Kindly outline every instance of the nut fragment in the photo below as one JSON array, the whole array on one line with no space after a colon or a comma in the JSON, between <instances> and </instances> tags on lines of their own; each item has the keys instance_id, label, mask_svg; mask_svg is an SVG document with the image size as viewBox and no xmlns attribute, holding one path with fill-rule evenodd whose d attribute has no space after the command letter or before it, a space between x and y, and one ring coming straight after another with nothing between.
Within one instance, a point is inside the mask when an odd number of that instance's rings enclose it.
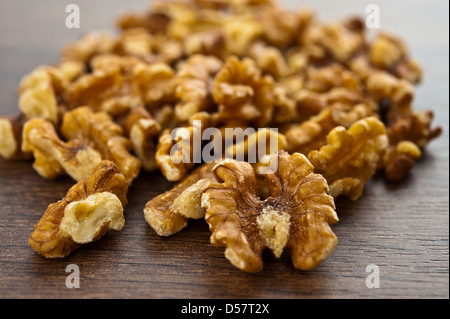
<instances>
[{"instance_id":1,"label":"nut fragment","mask_svg":"<svg viewBox=\"0 0 450 319\"><path fill-rule=\"evenodd\" d=\"M37 252L47 258L62 258L68 256L82 244L99 239L102 235L111 230L120 230L123 226L123 209L127 204L127 194L128 186L126 180L113 163L108 161L102 161L89 176L81 180L69 190L66 196L58 202L50 205L41 219L38 223L29 239L30 246Z\"/></svg>"},{"instance_id":2,"label":"nut fragment","mask_svg":"<svg viewBox=\"0 0 450 319\"><path fill-rule=\"evenodd\" d=\"M330 187L330 193L335 199L340 195L344 195L353 200L358 199L362 194L364 185L373 176L376 171L378 162L385 152L388 146L388 141L384 124L375 118L371 117L357 122L351 126L348 130L342 127L338 127L332 130L328 136L328 145L324 146L318 151L313 151L307 156L314 167L316 173L322 174L327 181Z\"/></svg>"},{"instance_id":3,"label":"nut fragment","mask_svg":"<svg viewBox=\"0 0 450 319\"><path fill-rule=\"evenodd\" d=\"M226 246L225 256L236 267L247 272L259 272L263 267L262 253L265 248L269 249L279 258L285 247L289 247L294 267L301 269L310 269L315 267L332 253L337 244L337 239L328 224L339 221L334 210L333 198L327 194L328 186L323 177L313 173L313 167L304 155L298 154L289 155L283 152L276 155L278 159L278 166L276 172L265 176L271 196L263 201L258 198L255 174L249 163L226 160L217 165L213 171L218 183L211 183L202 196L202 206L207 209L205 217L212 232L211 241L214 246Z\"/></svg>"},{"instance_id":4,"label":"nut fragment","mask_svg":"<svg viewBox=\"0 0 450 319\"><path fill-rule=\"evenodd\" d=\"M132 144L130 140L124 137L122 128L112 121L111 117L102 112L95 113L88 107L81 107L69 112L64 115L63 122L61 126L61 132L64 137L70 140L75 139L82 141L100 153L102 159L106 160L110 160L115 163L120 171L125 177L130 185L134 179L138 176L141 166L141 162L131 154Z\"/></svg>"},{"instance_id":5,"label":"nut fragment","mask_svg":"<svg viewBox=\"0 0 450 319\"><path fill-rule=\"evenodd\" d=\"M133 149L136 155L142 163L142 168L149 172L155 171L157 167L155 158L156 148L154 140L161 130L160 126L144 108L139 108L130 112L130 113L124 121L122 125L123 126L133 145Z\"/></svg>"},{"instance_id":6,"label":"nut fragment","mask_svg":"<svg viewBox=\"0 0 450 319\"><path fill-rule=\"evenodd\" d=\"M19 115L15 117L0 117L0 156L6 159L25 159L30 157L30 155L22 151L22 132L24 124L26 123L27 119L24 115Z\"/></svg>"},{"instance_id":7,"label":"nut fragment","mask_svg":"<svg viewBox=\"0 0 450 319\"><path fill-rule=\"evenodd\" d=\"M205 211L201 207L201 196L204 189L209 185L209 181L213 180L212 169L215 163L205 164L196 169L181 182L170 190L154 198L147 203L144 211L146 220L159 236L170 236L178 232L187 226L188 218L198 219L204 217Z\"/></svg>"},{"instance_id":8,"label":"nut fragment","mask_svg":"<svg viewBox=\"0 0 450 319\"><path fill-rule=\"evenodd\" d=\"M38 173L45 178L52 179L66 173L74 179L78 181L90 174L95 167L100 163L102 159L99 153L87 144L81 139L70 139L67 143L62 141L57 134L52 123L46 120L37 118L29 121L25 124L23 131L23 136L22 151L33 153L35 160L33 166Z\"/></svg>"},{"instance_id":9,"label":"nut fragment","mask_svg":"<svg viewBox=\"0 0 450 319\"><path fill-rule=\"evenodd\" d=\"M273 113L274 105L274 101L272 93L273 81L268 77L263 77L260 70L256 66L253 60L246 58L241 61L235 57L230 57L226 62L225 66L216 76L213 86L213 96L215 101L219 106L219 121L226 122L237 118L254 124L258 127L266 126L270 121Z\"/></svg>"}]
</instances>

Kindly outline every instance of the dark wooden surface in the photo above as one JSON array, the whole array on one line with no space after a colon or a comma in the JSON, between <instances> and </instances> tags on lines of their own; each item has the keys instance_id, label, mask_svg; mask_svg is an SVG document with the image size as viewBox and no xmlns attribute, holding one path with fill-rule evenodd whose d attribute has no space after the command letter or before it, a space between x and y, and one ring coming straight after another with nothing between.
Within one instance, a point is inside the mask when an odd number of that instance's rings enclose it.
<instances>
[{"instance_id":1,"label":"dark wooden surface","mask_svg":"<svg viewBox=\"0 0 450 319\"><path fill-rule=\"evenodd\" d=\"M331 257L313 271L295 271L286 252L279 260L266 253L264 271L255 275L246 274L234 268L223 256L223 249L209 245L209 229L203 221L192 222L186 230L170 238L159 238L144 220L143 207L149 199L171 187L159 174L143 175L132 185L126 215L127 222L123 232L105 237L80 249L64 260L46 260L35 253L28 245L28 236L48 205L62 198L74 182L68 178L47 182L34 172L29 162L8 162L0 159L0 298L449 298L449 292L449 142L449 91L448 1L384 1L379 1L382 27L405 37L414 55L423 64L426 74L425 83L417 90L416 109L435 109L436 123L444 128L444 135L430 145L412 173L402 183L390 184L376 176L367 186L363 198L354 203L344 199L337 201L337 210L341 220L333 229L339 238L339 245ZM74 1L81 6L81 30L69 30L64 27L66 1L47 0L35 1L1 0L0 5L0 115L17 114L16 88L21 77L39 64L55 62L62 46L87 31L112 28L114 18L122 10L146 8L147 0L111 1ZM365 1L348 0L344 1L304 1L316 9L321 19L341 18L354 13L364 15ZM70 263L80 266L81 289L66 289L66 268ZM380 289L368 289L365 284L368 264L377 264L380 270ZM294 8L294 1L284 1Z\"/></svg>"}]
</instances>

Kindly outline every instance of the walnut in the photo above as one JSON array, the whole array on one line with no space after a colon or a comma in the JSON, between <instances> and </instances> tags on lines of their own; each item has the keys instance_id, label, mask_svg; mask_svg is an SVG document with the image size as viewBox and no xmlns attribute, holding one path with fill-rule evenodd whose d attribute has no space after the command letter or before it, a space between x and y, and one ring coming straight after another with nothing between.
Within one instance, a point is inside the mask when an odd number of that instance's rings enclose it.
<instances>
[{"instance_id":1,"label":"walnut","mask_svg":"<svg viewBox=\"0 0 450 319\"><path fill-rule=\"evenodd\" d=\"M61 133L65 138L70 140L75 139L83 141L94 149L100 154L102 159L111 161L115 163L120 171L125 177L130 185L140 172L141 162L130 153L133 146L131 141L124 136L123 129L117 124L113 122L110 116L102 112L95 113L88 107L81 107L69 112L64 115L63 122L61 126Z\"/></svg>"},{"instance_id":2,"label":"walnut","mask_svg":"<svg viewBox=\"0 0 450 319\"><path fill-rule=\"evenodd\" d=\"M273 130L266 128L262 129L258 129L255 133L245 137L243 140L238 139L234 145L230 145L225 151L226 158L231 158L240 161L246 161L252 163L257 163L259 159L263 158L263 156L272 154L279 151L285 150L287 146L287 141L285 136ZM259 149L264 146L264 150Z\"/></svg>"},{"instance_id":3,"label":"walnut","mask_svg":"<svg viewBox=\"0 0 450 319\"><path fill-rule=\"evenodd\" d=\"M112 36L106 33L96 33L90 32L85 35L77 42L68 44L61 52L61 61L73 61L80 62L86 65L88 65L91 59L97 55L111 53L115 45L115 41Z\"/></svg>"},{"instance_id":4,"label":"walnut","mask_svg":"<svg viewBox=\"0 0 450 319\"><path fill-rule=\"evenodd\" d=\"M317 115L310 118L310 119L299 124L291 124L282 128L281 132L286 136L288 144L287 149L290 153L298 152L307 155L313 150L317 150L326 144L328 133L338 126L350 127L353 123L366 117L374 115L374 106L369 103L359 103L355 105L348 105L340 103L335 103L322 111Z\"/></svg>"},{"instance_id":5,"label":"walnut","mask_svg":"<svg viewBox=\"0 0 450 319\"><path fill-rule=\"evenodd\" d=\"M362 85L360 77L357 74L345 69L342 65L338 64L332 64L325 67L317 68L313 67L307 69L307 82L304 88L315 92L324 93L328 92L337 87L341 88L345 88L354 92L358 93L362 93Z\"/></svg>"},{"instance_id":6,"label":"walnut","mask_svg":"<svg viewBox=\"0 0 450 319\"><path fill-rule=\"evenodd\" d=\"M260 38L264 33L264 28L260 21L258 21L256 17L250 14L242 14L229 17L224 23L222 29L224 33L225 41L227 50L230 55L245 56L253 42Z\"/></svg>"},{"instance_id":7,"label":"walnut","mask_svg":"<svg viewBox=\"0 0 450 319\"><path fill-rule=\"evenodd\" d=\"M368 95L378 104L387 103L389 107L388 111L386 113L386 122L394 121L397 118L402 117L411 112L411 103L414 97L414 88L411 83L405 80L399 79L383 71L378 71L370 74L366 82L366 87Z\"/></svg>"},{"instance_id":8,"label":"walnut","mask_svg":"<svg viewBox=\"0 0 450 319\"><path fill-rule=\"evenodd\" d=\"M111 55L104 55L94 58L91 63L93 72L83 76L69 86L66 102L67 108L70 110L82 106L88 105L96 111L102 111L113 116L122 116L134 108L144 106L138 86L131 81L133 66L138 62L131 58L122 58Z\"/></svg>"},{"instance_id":9,"label":"walnut","mask_svg":"<svg viewBox=\"0 0 450 319\"><path fill-rule=\"evenodd\" d=\"M200 219L204 217L205 211L201 206L201 196L203 192L209 184L209 181L213 181L212 169L215 165L215 162L210 164L204 164L196 169L181 182L168 191L154 198L147 203L144 210L145 218L148 223L157 234L161 236L170 236L178 232L187 226L189 219Z\"/></svg>"},{"instance_id":10,"label":"walnut","mask_svg":"<svg viewBox=\"0 0 450 319\"><path fill-rule=\"evenodd\" d=\"M387 152L380 161L379 168L384 170L385 176L387 180L395 182L399 181L405 177L409 171L411 171L414 165L414 162L422 156L421 148L423 149L430 141L439 136L442 132L442 127L432 128L431 125L434 115L432 111L424 111L420 112L414 112L401 118L397 118L395 122L390 124L387 131L390 146Z\"/></svg>"},{"instance_id":11,"label":"walnut","mask_svg":"<svg viewBox=\"0 0 450 319\"><path fill-rule=\"evenodd\" d=\"M19 88L19 110L30 119L35 118L43 118L57 124L59 120L59 111L58 106L59 98L66 89L68 84L64 75L59 69L48 66L40 66L22 79Z\"/></svg>"},{"instance_id":12,"label":"walnut","mask_svg":"<svg viewBox=\"0 0 450 319\"><path fill-rule=\"evenodd\" d=\"M171 64L182 57L182 46L180 42L166 37L167 36L161 34L155 35L150 34L146 29L138 28L124 30L120 36L115 46L114 52L122 56L131 56L136 57L145 62L150 64L153 63L164 63Z\"/></svg>"},{"instance_id":13,"label":"walnut","mask_svg":"<svg viewBox=\"0 0 450 319\"><path fill-rule=\"evenodd\" d=\"M259 68L265 73L272 75L276 79L285 76L289 73L289 68L287 63L283 55L279 49L275 47L266 46L263 42L257 42L249 48L249 55L256 63Z\"/></svg>"},{"instance_id":14,"label":"walnut","mask_svg":"<svg viewBox=\"0 0 450 319\"><path fill-rule=\"evenodd\" d=\"M385 152L388 146L388 140L385 128L382 122L373 117L369 117L359 121L354 124L347 130L343 127L338 127L332 130L328 136L328 144L317 151L313 151L307 156L314 167L316 173L322 174L327 181L330 187L330 193L335 199L340 195L344 195L353 200L358 199L362 194L364 185L373 176L377 169L378 162Z\"/></svg>"},{"instance_id":15,"label":"walnut","mask_svg":"<svg viewBox=\"0 0 450 319\"><path fill-rule=\"evenodd\" d=\"M318 61L324 61L329 60L330 56L334 60L340 63L346 63L355 55L363 50L365 46L365 39L363 30L356 30L349 27L349 24L344 21L343 23L317 24L319 23L311 24L308 29L304 32L302 41L305 48L312 59Z\"/></svg>"},{"instance_id":16,"label":"walnut","mask_svg":"<svg viewBox=\"0 0 450 319\"><path fill-rule=\"evenodd\" d=\"M409 141L403 141L395 145L390 147L386 153L382 158L379 164L379 168L384 170L384 173L387 180L393 182L397 182L401 180L412 170L414 166L414 162L419 159L423 155L419 147L413 143Z\"/></svg>"},{"instance_id":17,"label":"walnut","mask_svg":"<svg viewBox=\"0 0 450 319\"><path fill-rule=\"evenodd\" d=\"M197 54L207 55L212 55L222 60L225 60L228 54L226 45L225 36L223 30L217 29L213 29L205 31L198 32L188 35L184 40L183 46L186 53L189 56Z\"/></svg>"},{"instance_id":18,"label":"walnut","mask_svg":"<svg viewBox=\"0 0 450 319\"><path fill-rule=\"evenodd\" d=\"M157 13L149 12L145 14L141 14L132 12L128 12L121 15L117 20L117 26L122 30L141 28L145 29L151 34L166 34L171 21L170 22L170 17L162 13Z\"/></svg>"},{"instance_id":19,"label":"walnut","mask_svg":"<svg viewBox=\"0 0 450 319\"><path fill-rule=\"evenodd\" d=\"M255 174L251 165L246 162L226 160L217 165L213 170L217 183L213 183L206 189L202 198L202 205L206 210L205 218L212 232L211 243L216 246L226 246L225 257L236 267L247 272L260 272L263 266L262 253L268 247L276 257L280 257L285 247L289 247L294 266L299 269L312 269L329 256L337 245L337 239L328 224L338 222L333 199L327 194L328 186L323 177L313 173L313 167L304 155L298 154L289 155L283 152L276 155L278 162L276 171L265 176L271 196L264 200L258 198Z\"/></svg>"},{"instance_id":20,"label":"walnut","mask_svg":"<svg viewBox=\"0 0 450 319\"><path fill-rule=\"evenodd\" d=\"M32 119L25 123L23 130L23 137L22 148L23 152L33 153L35 161L33 165L34 169L42 176L49 179L55 178L66 173L74 179L78 181L90 174L95 167L100 163L102 159L99 153L94 149L88 145L81 139L70 139L67 143L62 141L57 134L52 123L44 119Z\"/></svg>"},{"instance_id":21,"label":"walnut","mask_svg":"<svg viewBox=\"0 0 450 319\"><path fill-rule=\"evenodd\" d=\"M371 45L369 51L369 57L371 64L375 66L376 68L385 70L400 78L404 79L413 84L416 84L420 82L422 77L422 70L419 64L410 58L408 56L408 51L405 43L399 38L387 33L379 33Z\"/></svg>"},{"instance_id":22,"label":"walnut","mask_svg":"<svg viewBox=\"0 0 450 319\"><path fill-rule=\"evenodd\" d=\"M127 194L128 186L126 181L112 162L102 161L90 175L80 181L68 191L67 195L60 201L49 206L41 219L37 224L29 240L30 246L37 252L47 258L62 258L67 256L82 245L97 240L109 231L120 231L124 225L123 209L127 204Z\"/></svg>"},{"instance_id":23,"label":"walnut","mask_svg":"<svg viewBox=\"0 0 450 319\"><path fill-rule=\"evenodd\" d=\"M201 154L201 149L194 149L195 145L193 143L196 134L201 137L203 133L203 130L214 126L215 121L211 115L205 112L200 112L192 116L186 126L178 129L179 131L173 131L169 129L163 131L159 138L156 155L156 162L161 171L168 181L176 182L182 180L193 167L195 163L194 155ZM194 126L194 121L200 121L202 127Z\"/></svg>"},{"instance_id":24,"label":"walnut","mask_svg":"<svg viewBox=\"0 0 450 319\"><path fill-rule=\"evenodd\" d=\"M29 120L23 115L21 114L15 117L0 117L0 156L6 159L11 159L15 160L26 159L29 157L29 154L22 152L22 133L24 124Z\"/></svg>"},{"instance_id":25,"label":"walnut","mask_svg":"<svg viewBox=\"0 0 450 319\"><path fill-rule=\"evenodd\" d=\"M271 78L262 76L260 71L256 66L253 60L246 58L241 61L235 57L230 57L226 62L225 66L216 76L213 86L213 96L214 100L219 106L219 120L224 122L238 118L253 124L257 127L265 127L270 121L273 113L274 105L274 100L272 92L273 86L273 82Z\"/></svg>"},{"instance_id":26,"label":"walnut","mask_svg":"<svg viewBox=\"0 0 450 319\"><path fill-rule=\"evenodd\" d=\"M122 124L122 126L132 142L134 152L141 162L142 164L142 168L148 172L154 171L157 167L155 158L156 148L154 140L159 134L161 132L161 128L157 121L143 108L137 108L130 112Z\"/></svg>"},{"instance_id":27,"label":"walnut","mask_svg":"<svg viewBox=\"0 0 450 319\"><path fill-rule=\"evenodd\" d=\"M179 122L186 122L190 117L196 113L206 111L214 111L214 103L211 97L211 85L217 72L222 68L223 64L219 59L211 56L193 55L186 62L177 73L174 80L176 88L174 93L179 100L175 108L175 114Z\"/></svg>"}]
</instances>

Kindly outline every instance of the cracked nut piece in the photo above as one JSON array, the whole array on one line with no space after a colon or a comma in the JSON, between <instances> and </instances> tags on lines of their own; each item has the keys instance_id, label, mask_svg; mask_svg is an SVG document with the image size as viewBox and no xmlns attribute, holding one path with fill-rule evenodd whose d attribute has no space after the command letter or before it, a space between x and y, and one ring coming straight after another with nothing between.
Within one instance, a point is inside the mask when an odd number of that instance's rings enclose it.
<instances>
[{"instance_id":1,"label":"cracked nut piece","mask_svg":"<svg viewBox=\"0 0 450 319\"><path fill-rule=\"evenodd\" d=\"M19 88L19 109L28 119L37 118L43 118L56 124L59 120L58 98L57 94L61 94L67 86L67 80L62 72L57 68L46 66L40 66L22 79Z\"/></svg>"},{"instance_id":2,"label":"cracked nut piece","mask_svg":"<svg viewBox=\"0 0 450 319\"><path fill-rule=\"evenodd\" d=\"M49 179L55 178L66 173L74 179L78 181L90 174L95 167L100 163L102 159L100 154L81 139L70 139L67 143L62 141L57 134L53 124L46 120L37 118L27 121L23 129L23 137L22 148L23 152L33 153L35 161L33 165L34 169L42 176Z\"/></svg>"},{"instance_id":3,"label":"cracked nut piece","mask_svg":"<svg viewBox=\"0 0 450 319\"><path fill-rule=\"evenodd\" d=\"M312 165L304 155L298 154L289 155L285 152L277 153L278 165L275 173L265 175L270 195L266 200L260 200L257 193L257 184L253 168L249 163L226 160L217 165L213 171L217 183L213 183L206 189L202 198L202 205L206 210L206 219L212 232L211 243L216 246L226 246L225 257L236 267L247 272L260 272L263 266L262 253L268 247L276 257L280 257L285 247L289 247L294 266L299 269L312 269L329 256L337 245L337 238L330 228L329 224L338 222L333 199L327 194L328 188L326 180L320 175L314 173Z\"/></svg>"},{"instance_id":4,"label":"cracked nut piece","mask_svg":"<svg viewBox=\"0 0 450 319\"><path fill-rule=\"evenodd\" d=\"M328 136L328 145L322 147L320 150L311 152L308 157L315 169L315 172L323 175L327 181L330 187L330 193L335 199L340 195L344 195L353 200L358 199L362 194L364 186L369 179L375 174L379 160L386 152L388 145L388 140L385 128L382 122L373 117L370 117L359 121L354 124L347 130L343 127L338 127L332 130Z\"/></svg>"},{"instance_id":5,"label":"cracked nut piece","mask_svg":"<svg viewBox=\"0 0 450 319\"><path fill-rule=\"evenodd\" d=\"M17 160L29 158L29 154L22 151L22 133L24 124L27 122L27 118L23 115L19 115L15 117L0 117L0 156L6 159L10 159Z\"/></svg>"},{"instance_id":6,"label":"cracked nut piece","mask_svg":"<svg viewBox=\"0 0 450 319\"><path fill-rule=\"evenodd\" d=\"M102 161L90 175L80 181L68 191L67 195L60 201L49 206L41 219L38 223L29 239L30 246L37 252L47 258L62 258L67 256L84 244L97 240L107 232L112 230L120 231L124 224L123 210L127 203L127 197L128 186L124 177L113 163L109 161Z\"/></svg>"},{"instance_id":7,"label":"cracked nut piece","mask_svg":"<svg viewBox=\"0 0 450 319\"><path fill-rule=\"evenodd\" d=\"M394 146L391 146L381 160L380 167L378 168L384 169L384 173L387 180L393 182L397 182L401 180L413 169L415 161L419 159L422 155L420 148L415 144L409 141L403 141Z\"/></svg>"},{"instance_id":8,"label":"cracked nut piece","mask_svg":"<svg viewBox=\"0 0 450 319\"><path fill-rule=\"evenodd\" d=\"M142 164L142 168L148 172L151 172L157 169L155 157L156 152L155 139L161 131L161 128L157 121L143 108L139 108L130 112L129 114L122 124L124 128L132 143L134 152L141 162Z\"/></svg>"},{"instance_id":9,"label":"cracked nut piece","mask_svg":"<svg viewBox=\"0 0 450 319\"><path fill-rule=\"evenodd\" d=\"M175 91L176 97L180 100L175 109L175 115L180 122L185 122L195 113L214 110L214 105L211 96L211 85L217 72L222 68L223 64L220 60L212 56L194 55L183 65L177 73L175 79Z\"/></svg>"},{"instance_id":10,"label":"cracked nut piece","mask_svg":"<svg viewBox=\"0 0 450 319\"><path fill-rule=\"evenodd\" d=\"M225 65L217 75L214 82L212 94L215 101L219 106L219 121L225 122L238 119L254 124L258 127L263 127L270 123L272 117L274 106L274 98L272 93L273 87L273 82L272 78L263 76L253 60L245 58L241 61L235 56L228 58Z\"/></svg>"},{"instance_id":11,"label":"cracked nut piece","mask_svg":"<svg viewBox=\"0 0 450 319\"><path fill-rule=\"evenodd\" d=\"M204 130L214 126L215 119L209 114L205 112L201 112L193 115L190 119L186 127L179 128L178 130L166 130L161 134L157 145L156 158L156 162L162 173L166 177L168 181L175 182L182 180L194 166L196 161L195 155L201 155L201 145L194 144L194 139L198 136L202 136ZM196 125L200 123L200 126Z\"/></svg>"},{"instance_id":12,"label":"cracked nut piece","mask_svg":"<svg viewBox=\"0 0 450 319\"><path fill-rule=\"evenodd\" d=\"M63 121L61 127L61 133L65 138L70 140L75 139L83 141L94 149L100 153L102 159L106 160L110 160L114 162L130 184L138 176L141 166L141 162L134 156L130 152L133 147L132 142L123 135L123 129L112 120L110 116L102 112L95 113L88 107L80 107L63 115Z\"/></svg>"},{"instance_id":13,"label":"cracked nut piece","mask_svg":"<svg viewBox=\"0 0 450 319\"><path fill-rule=\"evenodd\" d=\"M156 197L148 202L144 210L145 218L148 223L155 231L160 236L170 236L180 231L187 226L189 219L200 219L204 217L205 211L201 206L201 197L203 192L209 184L214 178L212 174L212 168L216 165L213 163L209 164L204 164L196 169L181 182L170 190Z\"/></svg>"}]
</instances>

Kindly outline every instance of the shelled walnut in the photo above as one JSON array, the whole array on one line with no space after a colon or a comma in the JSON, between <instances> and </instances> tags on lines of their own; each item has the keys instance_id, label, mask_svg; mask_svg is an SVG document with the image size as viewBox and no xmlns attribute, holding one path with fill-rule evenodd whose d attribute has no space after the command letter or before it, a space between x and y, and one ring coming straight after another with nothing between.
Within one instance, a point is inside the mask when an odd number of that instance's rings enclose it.
<instances>
[{"instance_id":1,"label":"shelled walnut","mask_svg":"<svg viewBox=\"0 0 450 319\"><path fill-rule=\"evenodd\" d=\"M388 144L388 140L385 128L382 122L372 117L368 117L355 123L347 130L343 127L338 127L332 130L328 136L328 144L317 151L313 151L307 156L314 167L315 172L323 175L330 187L330 194L335 198L342 194L353 200L355 200L362 196L363 188L366 183L376 172L378 163L387 150Z\"/></svg>"},{"instance_id":2,"label":"shelled walnut","mask_svg":"<svg viewBox=\"0 0 450 319\"><path fill-rule=\"evenodd\" d=\"M271 195L263 201L258 198L255 174L250 163L226 160L217 165L212 172L218 182L211 183L202 196L202 205L206 210L206 219L212 232L211 243L216 246L226 246L225 257L236 267L247 272L260 272L263 266L262 253L268 247L276 257L280 257L285 247L289 247L294 267L301 269L312 269L329 256L337 245L337 239L328 224L338 222L333 199L327 194L328 188L326 180L320 175L313 173L313 167L304 155L298 154L291 155L283 152L276 155L278 159L278 165L275 173L264 175Z\"/></svg>"},{"instance_id":3,"label":"shelled walnut","mask_svg":"<svg viewBox=\"0 0 450 319\"><path fill-rule=\"evenodd\" d=\"M60 201L49 206L41 219L37 224L29 240L30 246L37 252L47 258L62 258L69 255L83 244L89 243L97 240L109 231L121 231L125 222L123 214L124 208L127 204L127 197L128 186L126 180L113 163L108 161L102 161L90 175L80 181L68 191L67 195Z\"/></svg>"},{"instance_id":4,"label":"shelled walnut","mask_svg":"<svg viewBox=\"0 0 450 319\"><path fill-rule=\"evenodd\" d=\"M23 159L27 159L31 155L22 151L22 135L23 127L28 119L24 115L20 114L20 115L13 117L0 117L0 156L6 159L18 160Z\"/></svg>"},{"instance_id":5,"label":"shelled walnut","mask_svg":"<svg viewBox=\"0 0 450 319\"><path fill-rule=\"evenodd\" d=\"M148 223L157 234L161 236L170 236L178 232L187 226L189 219L199 219L204 217L205 211L201 206L201 197L203 192L213 179L212 170L216 163L209 164L204 164L195 170L182 181L176 185L170 190L154 198L147 203L144 210L145 218Z\"/></svg>"},{"instance_id":6,"label":"shelled walnut","mask_svg":"<svg viewBox=\"0 0 450 319\"><path fill-rule=\"evenodd\" d=\"M252 123L258 127L263 127L269 124L273 113L274 105L274 99L272 94L273 82L271 78L262 76L261 72L257 67L253 60L246 58L241 61L235 57L230 57L226 62L224 67L218 73L214 81L212 94L215 102L219 105L219 121L226 122L231 120L238 119Z\"/></svg>"},{"instance_id":7,"label":"shelled walnut","mask_svg":"<svg viewBox=\"0 0 450 319\"><path fill-rule=\"evenodd\" d=\"M95 167L100 163L102 159L100 154L82 139L75 138L71 139L67 142L62 141L57 134L54 125L50 122L44 119L40 119L36 118L28 121L24 126L23 133L22 151L26 153L32 153L35 161L33 165L34 169L42 176L49 179L55 178L66 173L74 179L78 181L90 174Z\"/></svg>"},{"instance_id":8,"label":"shelled walnut","mask_svg":"<svg viewBox=\"0 0 450 319\"><path fill-rule=\"evenodd\" d=\"M65 138L70 140L74 139L82 141L97 151L103 160L109 160L115 163L120 171L125 177L130 185L140 172L141 162L134 156L130 152L133 147L132 142L124 136L123 130L119 125L112 121L111 117L102 112L95 113L88 107L79 107L72 111L65 113L61 127L61 133Z\"/></svg>"},{"instance_id":9,"label":"shelled walnut","mask_svg":"<svg viewBox=\"0 0 450 319\"><path fill-rule=\"evenodd\" d=\"M125 119L122 124L127 136L129 137L133 145L134 152L141 162L142 168L149 172L155 171L157 167L155 158L156 150L155 140L161 131L161 128L158 122L143 108L138 108L131 111Z\"/></svg>"}]
</instances>

